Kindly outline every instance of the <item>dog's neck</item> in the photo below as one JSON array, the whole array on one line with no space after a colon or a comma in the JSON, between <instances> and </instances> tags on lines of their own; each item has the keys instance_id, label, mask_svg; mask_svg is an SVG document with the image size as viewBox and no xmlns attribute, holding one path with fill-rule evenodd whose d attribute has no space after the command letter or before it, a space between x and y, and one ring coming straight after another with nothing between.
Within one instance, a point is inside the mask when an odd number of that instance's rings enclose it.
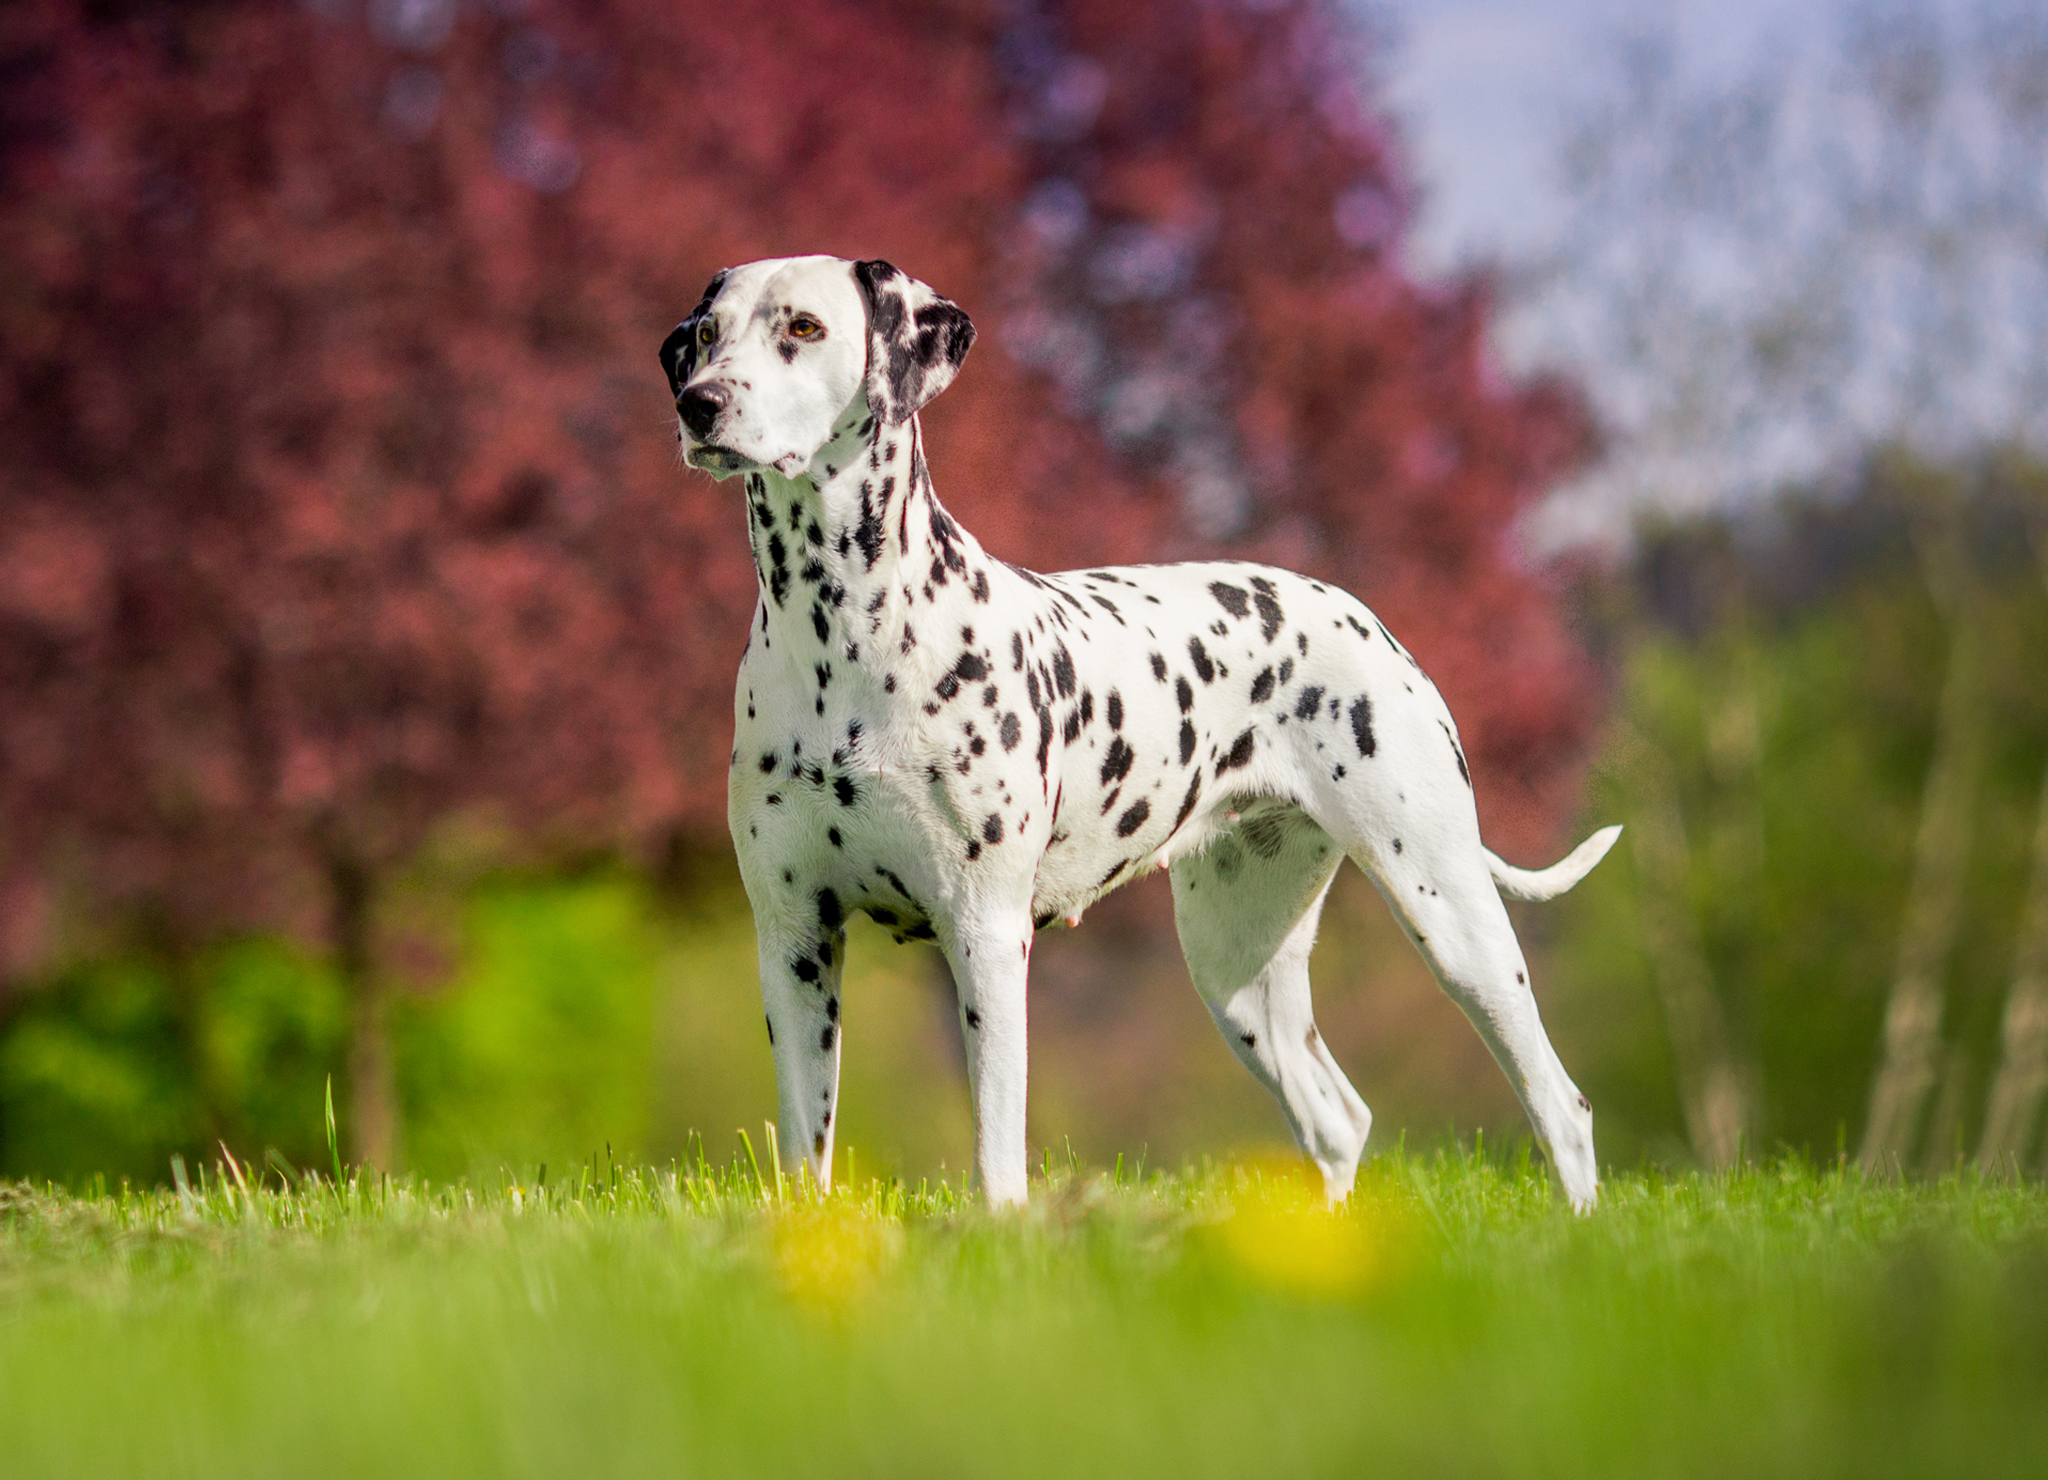
<instances>
[{"instance_id":1,"label":"dog's neck","mask_svg":"<svg viewBox=\"0 0 2048 1480\"><path fill-rule=\"evenodd\" d=\"M803 473L792 479L768 468L746 474L750 538L760 591L760 608L752 641L764 641L796 660L875 667L886 653L889 666L921 668L939 653L920 654L912 609L988 601L989 561L976 541L945 512L933 492L916 415L891 426L870 414L863 396L856 401Z\"/></svg>"}]
</instances>

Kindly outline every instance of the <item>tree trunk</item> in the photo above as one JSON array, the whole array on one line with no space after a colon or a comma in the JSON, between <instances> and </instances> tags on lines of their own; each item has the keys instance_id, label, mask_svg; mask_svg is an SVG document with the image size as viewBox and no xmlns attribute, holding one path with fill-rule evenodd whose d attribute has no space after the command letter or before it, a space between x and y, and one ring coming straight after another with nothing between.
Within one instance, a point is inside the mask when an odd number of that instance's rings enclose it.
<instances>
[{"instance_id":1,"label":"tree trunk","mask_svg":"<svg viewBox=\"0 0 2048 1480\"><path fill-rule=\"evenodd\" d=\"M1970 1055L1962 1044L1950 1044L1941 1058L1937 1080L1939 1088L1924 1136L1919 1160L1923 1175L1935 1177L1957 1168L1963 1156L1962 1126L1971 1067Z\"/></svg>"},{"instance_id":2,"label":"tree trunk","mask_svg":"<svg viewBox=\"0 0 2048 1480\"><path fill-rule=\"evenodd\" d=\"M1873 1086L1860 1159L1867 1171L1897 1171L1912 1157L1941 1054L1946 973L1960 915L1972 830L1972 807L1979 788L1985 739L1981 685L1981 652L1975 600L1965 562L1960 518L1952 512L1921 540L1922 562L1932 596L1950 626L1949 656L1937 713L1933 751L1923 788L1910 883L1884 1021L1882 1058Z\"/></svg>"},{"instance_id":3,"label":"tree trunk","mask_svg":"<svg viewBox=\"0 0 2048 1480\"><path fill-rule=\"evenodd\" d=\"M1987 1171L2006 1168L2017 1170L2024 1165L2044 1092L2048 1092L2048 771L2044 773L2037 809L2032 861L2001 1032L2001 1058L1988 1100L1987 1119L1979 1150L1979 1164Z\"/></svg>"},{"instance_id":4,"label":"tree trunk","mask_svg":"<svg viewBox=\"0 0 2048 1480\"><path fill-rule=\"evenodd\" d=\"M1688 1137L1696 1156L1708 1168L1719 1169L1734 1165L1751 1118L1750 1079L1738 1061L1713 980L1689 892L1690 851L1668 759L1640 734L1629 730L1623 737L1629 752L1631 807L1629 838L1644 886L1643 916L1653 959L1653 971L1667 1026Z\"/></svg>"},{"instance_id":5,"label":"tree trunk","mask_svg":"<svg viewBox=\"0 0 2048 1480\"><path fill-rule=\"evenodd\" d=\"M1705 863L1724 909L1740 908L1747 938L1758 937L1758 901L1764 887L1767 856L1763 795L1762 687L1752 629L1739 599L1731 602L1721 627L1733 639L1706 718L1705 755L1711 790ZM1762 1113L1762 1073L1756 1050L1751 973L1755 962L1740 958L1741 973L1716 983L1713 999L1720 1009L1723 1052L1738 1135L1753 1139Z\"/></svg>"},{"instance_id":6,"label":"tree trunk","mask_svg":"<svg viewBox=\"0 0 2048 1480\"><path fill-rule=\"evenodd\" d=\"M388 1030L388 997L380 974L375 970L371 941L374 883L369 870L353 859L340 857L329 865L335 963L350 1003L352 1018L348 1059L350 1148L355 1161L394 1170L398 1123L394 1069Z\"/></svg>"}]
</instances>

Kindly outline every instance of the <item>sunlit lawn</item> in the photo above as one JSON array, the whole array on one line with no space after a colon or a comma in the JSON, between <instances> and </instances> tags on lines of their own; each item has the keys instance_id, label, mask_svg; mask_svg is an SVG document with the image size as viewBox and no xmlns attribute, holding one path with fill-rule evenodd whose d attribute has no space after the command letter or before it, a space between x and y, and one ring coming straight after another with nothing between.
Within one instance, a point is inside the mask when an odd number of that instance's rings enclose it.
<instances>
[{"instance_id":1,"label":"sunlit lawn","mask_svg":"<svg viewBox=\"0 0 2048 1480\"><path fill-rule=\"evenodd\" d=\"M1787 1164L1722 1178L1615 1176L1593 1216L1575 1219L1527 1166L1386 1157L1372 1164L1350 1209L1334 1219L1304 1205L1291 1169L1234 1167L1136 1179L1055 1169L1024 1216L990 1217L956 1188L871 1184L818 1205L752 1171L580 1169L543 1187L304 1181L217 1167L175 1192L80 1197L17 1185L0 1190L0 1474L35 1475L747 1474L2038 1475L2048 1472L2048 1192L1968 1177L1895 1187Z\"/></svg>"}]
</instances>

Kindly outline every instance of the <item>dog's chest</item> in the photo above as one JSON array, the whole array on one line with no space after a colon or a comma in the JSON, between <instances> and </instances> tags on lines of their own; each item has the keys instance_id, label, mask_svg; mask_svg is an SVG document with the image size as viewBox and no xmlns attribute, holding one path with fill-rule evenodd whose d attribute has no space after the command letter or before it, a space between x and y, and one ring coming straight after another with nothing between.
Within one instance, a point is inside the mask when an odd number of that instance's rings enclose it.
<instances>
[{"instance_id":1,"label":"dog's chest","mask_svg":"<svg viewBox=\"0 0 2048 1480\"><path fill-rule=\"evenodd\" d=\"M989 816L1029 817L1031 797L991 756L1001 753L1001 716L983 716L970 732L957 715L935 716L925 711L935 680L914 662L850 664L843 658L827 677L799 637L790 637L780 650L752 651L742 666L736 698L736 740L729 789L729 818L751 887L800 899L830 887L849 909L870 908L881 923L911 926L947 909L960 888L959 872L940 863L997 848L987 837Z\"/></svg>"}]
</instances>

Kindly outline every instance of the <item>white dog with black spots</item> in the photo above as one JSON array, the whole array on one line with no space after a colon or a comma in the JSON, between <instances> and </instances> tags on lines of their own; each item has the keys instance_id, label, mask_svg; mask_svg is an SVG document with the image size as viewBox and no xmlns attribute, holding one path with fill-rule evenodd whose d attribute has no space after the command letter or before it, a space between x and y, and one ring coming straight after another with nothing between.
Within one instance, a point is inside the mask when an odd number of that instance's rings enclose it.
<instances>
[{"instance_id":1,"label":"white dog with black spots","mask_svg":"<svg viewBox=\"0 0 2048 1480\"><path fill-rule=\"evenodd\" d=\"M760 599L738 677L728 816L758 932L761 983L779 1090L779 1144L788 1169L829 1188L838 1097L845 920L860 910L899 938L935 939L951 965L967 1051L979 1181L994 1205L1026 1199L1026 994L1034 934L1151 869L1170 870L1180 938L1193 981L1233 1052L1274 1096L1334 1202L1350 1192L1372 1117L1316 1032L1307 972L1324 895L1347 855L1371 877L1446 991L1473 1022L1506 1073L1576 1208L1597 1195L1591 1110L1550 1045L1501 896L1543 900L1570 888L1604 855L1621 829L1608 827L1542 872L1509 867L1482 845L1469 774L1451 714L1417 664L1362 603L1337 588L1277 569L1227 561L1036 575L987 555L933 495L917 412L955 377L975 334L962 309L884 262L814 256L764 261L721 272L662 348L688 464L744 486Z\"/></svg>"}]
</instances>

